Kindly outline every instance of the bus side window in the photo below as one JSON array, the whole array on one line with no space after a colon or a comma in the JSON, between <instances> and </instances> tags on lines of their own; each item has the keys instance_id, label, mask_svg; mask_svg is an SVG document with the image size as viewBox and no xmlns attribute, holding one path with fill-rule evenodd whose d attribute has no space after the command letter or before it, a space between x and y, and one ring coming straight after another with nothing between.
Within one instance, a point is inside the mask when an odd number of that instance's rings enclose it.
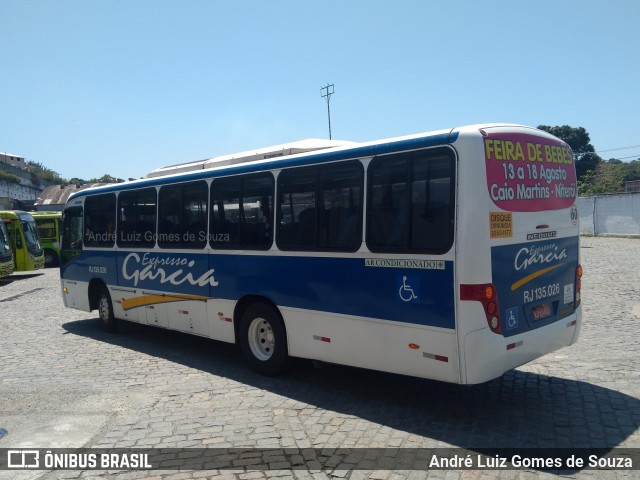
<instances>
[{"instance_id":1,"label":"bus side window","mask_svg":"<svg viewBox=\"0 0 640 480\"><path fill-rule=\"evenodd\" d=\"M127 246L150 247L155 246L155 235L156 213L157 204L156 197L156 189L152 189L137 190L121 192L118 196L118 235L117 242L120 247Z\"/></svg>"},{"instance_id":2,"label":"bus side window","mask_svg":"<svg viewBox=\"0 0 640 480\"><path fill-rule=\"evenodd\" d=\"M216 248L225 248L238 247L246 249L268 249L272 243L274 181L271 173L259 173L226 178L216 179L212 182L211 236L211 247Z\"/></svg>"},{"instance_id":3,"label":"bus side window","mask_svg":"<svg viewBox=\"0 0 640 480\"><path fill-rule=\"evenodd\" d=\"M368 224L369 228L368 243L373 252L379 249L395 249L402 248L406 244L407 228L407 163L405 159L387 159L379 164L373 164L370 169L369 208L370 212Z\"/></svg>"},{"instance_id":4,"label":"bus side window","mask_svg":"<svg viewBox=\"0 0 640 480\"><path fill-rule=\"evenodd\" d=\"M206 182L202 181L196 181L183 184L170 185L161 187L159 197L158 220L158 245L162 248L176 248L201 249L206 245L208 190Z\"/></svg>"},{"instance_id":5,"label":"bus side window","mask_svg":"<svg viewBox=\"0 0 640 480\"><path fill-rule=\"evenodd\" d=\"M316 207L317 167L304 167L282 171L278 178L278 189L279 193L278 210L279 221L277 226L278 230L276 238L278 247L283 250L314 250L316 246L316 230L317 226Z\"/></svg>"},{"instance_id":6,"label":"bus side window","mask_svg":"<svg viewBox=\"0 0 640 480\"><path fill-rule=\"evenodd\" d=\"M320 217L320 228L318 245L322 250L347 251L355 251L360 248L362 241L362 199L364 179L364 171L361 163L356 161L333 165L320 169L320 191L322 206Z\"/></svg>"},{"instance_id":7,"label":"bus side window","mask_svg":"<svg viewBox=\"0 0 640 480\"><path fill-rule=\"evenodd\" d=\"M116 206L116 201L115 194L103 194L87 197L85 201L85 208L86 212L84 230L84 242L85 246L100 247L111 247L115 244Z\"/></svg>"},{"instance_id":8,"label":"bus side window","mask_svg":"<svg viewBox=\"0 0 640 480\"><path fill-rule=\"evenodd\" d=\"M454 208L453 188L455 177L454 164L450 155L435 155L414 160L412 166L412 210L410 248L415 250L439 252L443 253L451 247L453 240L453 218Z\"/></svg>"},{"instance_id":9,"label":"bus side window","mask_svg":"<svg viewBox=\"0 0 640 480\"><path fill-rule=\"evenodd\" d=\"M182 207L183 212L182 221L182 246L188 248L204 248L207 242L208 201L208 187L206 182L201 181L185 184L183 192Z\"/></svg>"},{"instance_id":10,"label":"bus side window","mask_svg":"<svg viewBox=\"0 0 640 480\"><path fill-rule=\"evenodd\" d=\"M274 186L273 176L270 174L260 174L258 175L248 175L242 179L242 212L241 243L245 248L265 249L271 247L273 236L273 208Z\"/></svg>"},{"instance_id":11,"label":"bus side window","mask_svg":"<svg viewBox=\"0 0 640 480\"><path fill-rule=\"evenodd\" d=\"M371 161L369 169L369 205L367 237L367 244L370 250L376 252L417 252L441 254L449 250L453 243L453 230L455 191L455 157L452 150L444 147L411 153L379 157Z\"/></svg>"},{"instance_id":12,"label":"bus side window","mask_svg":"<svg viewBox=\"0 0 640 480\"><path fill-rule=\"evenodd\" d=\"M229 178L215 179L212 183L212 189L211 196L212 200L211 219L211 246L214 248L224 248L238 245L240 240L239 226L240 224L240 194L241 184L238 176Z\"/></svg>"},{"instance_id":13,"label":"bus side window","mask_svg":"<svg viewBox=\"0 0 640 480\"><path fill-rule=\"evenodd\" d=\"M313 251L315 250L353 252L360 248L362 241L362 202L364 179L364 170L360 161L348 161L328 165L297 168L283 171L278 178L280 195L278 207L279 217L277 240L278 247L284 250Z\"/></svg>"}]
</instances>

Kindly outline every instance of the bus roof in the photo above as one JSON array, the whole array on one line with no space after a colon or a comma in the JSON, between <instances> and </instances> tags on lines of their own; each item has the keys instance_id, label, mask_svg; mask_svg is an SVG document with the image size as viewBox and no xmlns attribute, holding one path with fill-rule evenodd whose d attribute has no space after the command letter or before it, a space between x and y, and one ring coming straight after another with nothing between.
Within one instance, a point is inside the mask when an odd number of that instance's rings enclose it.
<instances>
[{"instance_id":1,"label":"bus roof","mask_svg":"<svg viewBox=\"0 0 640 480\"><path fill-rule=\"evenodd\" d=\"M29 220L33 218L30 212L27 212L19 210L4 210L0 212L0 216L4 218L11 219Z\"/></svg>"},{"instance_id":2,"label":"bus roof","mask_svg":"<svg viewBox=\"0 0 640 480\"><path fill-rule=\"evenodd\" d=\"M252 161L269 159L293 155L308 152L344 146L356 145L356 142L334 140L314 139L306 139L300 141L231 154L198 161L178 164L159 168L154 170L147 175L147 178L151 178L190 171L200 170L229 165L233 165L243 163L247 163Z\"/></svg>"},{"instance_id":3,"label":"bus roof","mask_svg":"<svg viewBox=\"0 0 640 480\"><path fill-rule=\"evenodd\" d=\"M168 182L183 182L233 174L267 171L273 169L324 163L352 158L361 158L454 143L462 131L477 131L482 128L499 127L524 127L521 125L498 123L473 125L366 142L333 141L312 139L223 156L201 161L164 167L152 171L146 178L127 182L93 187L71 194L68 201L88 195L164 185ZM307 147L305 152L284 154L283 149ZM334 142L334 146L330 146L328 142ZM278 154L272 156L268 152Z\"/></svg>"},{"instance_id":4,"label":"bus roof","mask_svg":"<svg viewBox=\"0 0 640 480\"><path fill-rule=\"evenodd\" d=\"M39 211L35 212L30 212L31 215L35 218L35 217L44 218L61 218L62 216L62 212L60 211Z\"/></svg>"}]
</instances>

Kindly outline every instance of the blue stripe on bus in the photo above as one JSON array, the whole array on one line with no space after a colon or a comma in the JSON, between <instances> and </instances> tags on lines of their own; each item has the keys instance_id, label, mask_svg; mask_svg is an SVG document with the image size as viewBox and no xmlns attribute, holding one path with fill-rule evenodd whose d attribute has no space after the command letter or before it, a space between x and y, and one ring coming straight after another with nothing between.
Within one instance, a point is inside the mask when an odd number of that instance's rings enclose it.
<instances>
[{"instance_id":1,"label":"blue stripe on bus","mask_svg":"<svg viewBox=\"0 0 640 480\"><path fill-rule=\"evenodd\" d=\"M80 196L106 193L153 186L161 186L166 184L204 179L220 176L263 171L350 159L367 157L423 148L439 146L453 143L458 139L459 132L449 132L416 138L351 148L345 150L325 152L321 150L305 156L293 158L281 157L275 160L258 164L248 165L237 164L215 171L206 169L201 171L194 171L175 175L170 178L164 177L158 177L136 181L135 182L98 187L95 191L93 189L76 192L69 197L68 202Z\"/></svg>"},{"instance_id":2,"label":"blue stripe on bus","mask_svg":"<svg viewBox=\"0 0 640 480\"><path fill-rule=\"evenodd\" d=\"M64 279L86 281L90 278L98 278L110 285L135 289L138 296L150 291L208 296L213 298L235 300L249 294L265 296L279 306L357 316L451 329L455 329L454 308L454 265L452 261L413 262L413 267L404 263L377 261L375 266L366 266L366 259L286 256L280 255L252 255L208 254L188 252L175 253L153 252L110 252L85 251L64 268Z\"/></svg>"}]
</instances>

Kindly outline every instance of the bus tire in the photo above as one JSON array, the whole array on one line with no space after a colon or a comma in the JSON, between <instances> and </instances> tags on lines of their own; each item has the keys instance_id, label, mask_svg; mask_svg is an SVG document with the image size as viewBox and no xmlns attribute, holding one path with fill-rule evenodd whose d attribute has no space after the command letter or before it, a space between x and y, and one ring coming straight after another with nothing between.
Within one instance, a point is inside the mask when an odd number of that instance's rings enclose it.
<instances>
[{"instance_id":1,"label":"bus tire","mask_svg":"<svg viewBox=\"0 0 640 480\"><path fill-rule=\"evenodd\" d=\"M257 303L249 306L242 315L239 333L242 352L247 362L254 370L263 375L272 376L282 372L288 364L289 359L286 333L283 321L278 311L271 306L263 303Z\"/></svg>"},{"instance_id":2,"label":"bus tire","mask_svg":"<svg viewBox=\"0 0 640 480\"><path fill-rule=\"evenodd\" d=\"M98 313L103 329L108 332L115 332L117 329L117 321L114 316L112 301L108 290L106 286L103 286L99 292L98 303Z\"/></svg>"}]
</instances>

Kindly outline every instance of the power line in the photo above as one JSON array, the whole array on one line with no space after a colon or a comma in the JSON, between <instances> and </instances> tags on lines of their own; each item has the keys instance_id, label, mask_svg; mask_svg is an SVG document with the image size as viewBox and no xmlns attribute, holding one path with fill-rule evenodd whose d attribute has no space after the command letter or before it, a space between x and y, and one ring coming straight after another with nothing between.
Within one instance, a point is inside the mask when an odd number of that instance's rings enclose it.
<instances>
[{"instance_id":1,"label":"power line","mask_svg":"<svg viewBox=\"0 0 640 480\"><path fill-rule=\"evenodd\" d=\"M640 153L635 155L624 157L620 157L612 158L615 160L620 160L631 159L631 158L640 160Z\"/></svg>"},{"instance_id":2,"label":"power line","mask_svg":"<svg viewBox=\"0 0 640 480\"><path fill-rule=\"evenodd\" d=\"M600 153L613 151L629 149L635 148L639 148L640 146L640 145L635 145L633 146L621 147L603 150L596 151L595 153Z\"/></svg>"}]
</instances>

